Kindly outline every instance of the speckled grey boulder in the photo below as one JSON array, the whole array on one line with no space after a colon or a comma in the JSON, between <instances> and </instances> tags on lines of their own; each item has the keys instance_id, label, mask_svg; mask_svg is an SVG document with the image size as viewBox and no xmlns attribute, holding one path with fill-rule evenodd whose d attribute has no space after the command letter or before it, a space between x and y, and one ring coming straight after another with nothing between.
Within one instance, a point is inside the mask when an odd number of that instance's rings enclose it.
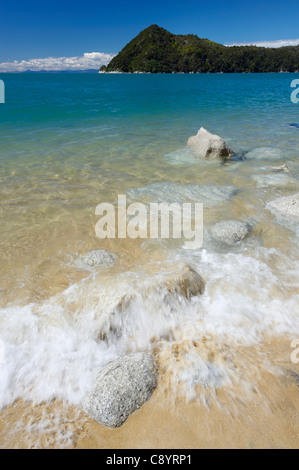
<instances>
[{"instance_id":1,"label":"speckled grey boulder","mask_svg":"<svg viewBox=\"0 0 299 470\"><path fill-rule=\"evenodd\" d=\"M212 227L211 232L214 238L218 241L227 245L233 246L234 245L241 242L245 237L249 231L248 225L239 221L229 220L230 221L225 221L217 223Z\"/></svg>"},{"instance_id":2,"label":"speckled grey boulder","mask_svg":"<svg viewBox=\"0 0 299 470\"><path fill-rule=\"evenodd\" d=\"M94 419L101 424L113 428L121 426L131 414L149 399L157 385L157 367L153 358L150 354L142 352L136 352L126 355L119 359L112 362L101 371L97 378L94 389L91 392L85 399L83 403L84 410Z\"/></svg>"}]
</instances>

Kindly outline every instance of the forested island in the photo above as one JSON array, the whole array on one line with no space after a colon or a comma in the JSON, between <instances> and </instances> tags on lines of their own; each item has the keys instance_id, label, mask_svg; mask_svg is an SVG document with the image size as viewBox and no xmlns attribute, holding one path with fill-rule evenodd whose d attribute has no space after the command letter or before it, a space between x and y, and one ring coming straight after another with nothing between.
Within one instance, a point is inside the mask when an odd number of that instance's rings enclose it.
<instances>
[{"instance_id":1,"label":"forested island","mask_svg":"<svg viewBox=\"0 0 299 470\"><path fill-rule=\"evenodd\" d=\"M299 72L299 46L289 46L277 48L269 48L253 46L227 46L204 39L192 34L182 35L175 35L156 25L151 25L140 33L132 40L112 59L108 65L100 67L100 72L114 72L131 73L135 72L156 73L244 73L271 72Z\"/></svg>"}]
</instances>

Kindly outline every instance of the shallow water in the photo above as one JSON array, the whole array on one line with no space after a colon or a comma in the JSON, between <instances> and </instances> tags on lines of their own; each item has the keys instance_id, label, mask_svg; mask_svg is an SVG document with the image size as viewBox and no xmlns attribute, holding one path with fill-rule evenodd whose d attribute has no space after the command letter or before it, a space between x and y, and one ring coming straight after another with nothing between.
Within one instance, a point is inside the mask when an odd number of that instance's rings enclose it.
<instances>
[{"instance_id":1,"label":"shallow water","mask_svg":"<svg viewBox=\"0 0 299 470\"><path fill-rule=\"evenodd\" d=\"M232 388L235 384L247 394L255 369L248 367L242 384L239 373L242 362L238 351L263 341L265 336L288 335L291 339L299 336L298 255L298 223L282 225L264 206L274 198L299 192L299 132L296 126L299 108L290 101L290 84L295 74L187 75L5 75L6 104L0 106L0 174L1 222L0 245L1 268L0 279L0 318L1 338L4 343L4 359L0 365L0 407L10 404L17 398L40 402L57 398L78 406L101 368L111 360L130 350L148 350L154 353L165 373L172 377L168 384L172 392L203 400L207 389ZM185 250L182 240L148 239L101 240L95 237L96 207L101 201L115 203L119 194L126 194L129 201L204 202L204 243L200 250ZM236 160L227 163L200 161L186 148L186 142L201 126L223 137L236 152ZM205 294L187 299L175 294L169 296L161 287L164 277L188 263L206 280ZM229 218L250 224L251 232L239 246L229 247L217 244L210 234L212 224ZM115 263L104 265L84 264L85 254L102 248L115 255ZM119 302L126 297L125 307L121 309ZM276 169L287 164L287 171ZM182 361L174 360L179 353Z\"/></svg>"}]
</instances>

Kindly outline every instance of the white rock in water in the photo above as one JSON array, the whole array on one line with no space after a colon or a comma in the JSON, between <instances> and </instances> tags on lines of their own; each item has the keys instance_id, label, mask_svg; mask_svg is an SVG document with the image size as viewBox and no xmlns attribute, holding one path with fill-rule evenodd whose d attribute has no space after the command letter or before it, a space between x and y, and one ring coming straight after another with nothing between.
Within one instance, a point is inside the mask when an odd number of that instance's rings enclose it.
<instances>
[{"instance_id":1,"label":"white rock in water","mask_svg":"<svg viewBox=\"0 0 299 470\"><path fill-rule=\"evenodd\" d=\"M293 195L279 198L274 200L267 203L266 208L271 211L275 215L279 215L288 217L292 217L299 218L299 193Z\"/></svg>"},{"instance_id":2,"label":"white rock in water","mask_svg":"<svg viewBox=\"0 0 299 470\"><path fill-rule=\"evenodd\" d=\"M234 152L222 138L217 135L212 134L202 127L201 127L198 132L196 136L191 136L188 140L187 144L194 152L198 156L202 158L215 159L221 158L225 160L231 156Z\"/></svg>"},{"instance_id":3,"label":"white rock in water","mask_svg":"<svg viewBox=\"0 0 299 470\"><path fill-rule=\"evenodd\" d=\"M228 245L232 246L242 241L248 233L249 231L248 225L238 221L230 220L226 221L220 222L214 225L211 230L213 237L217 240Z\"/></svg>"},{"instance_id":4,"label":"white rock in water","mask_svg":"<svg viewBox=\"0 0 299 470\"><path fill-rule=\"evenodd\" d=\"M150 354L142 352L135 352L122 357L112 362L101 371L97 378L94 389L91 392L84 400L83 405L84 410L94 419L102 425L114 428L121 426L132 413L143 405L151 396L157 385L157 367L153 358Z\"/></svg>"},{"instance_id":5,"label":"white rock in water","mask_svg":"<svg viewBox=\"0 0 299 470\"><path fill-rule=\"evenodd\" d=\"M98 267L106 268L111 267L116 263L117 257L116 255L111 253L104 250L93 250L81 256L74 262L75 266L79 269L85 270L89 270L93 268Z\"/></svg>"}]
</instances>

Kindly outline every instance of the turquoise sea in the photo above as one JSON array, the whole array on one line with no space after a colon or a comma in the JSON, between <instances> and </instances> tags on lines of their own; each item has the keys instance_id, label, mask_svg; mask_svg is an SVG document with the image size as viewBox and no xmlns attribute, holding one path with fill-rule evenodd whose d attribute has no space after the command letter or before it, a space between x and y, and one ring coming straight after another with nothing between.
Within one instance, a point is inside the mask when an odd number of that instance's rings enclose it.
<instances>
[{"instance_id":1,"label":"turquoise sea","mask_svg":"<svg viewBox=\"0 0 299 470\"><path fill-rule=\"evenodd\" d=\"M269 201L299 192L299 105L291 102L291 83L299 74L31 74L2 74L0 78L5 82L6 104L0 104L0 265L0 335L3 359L0 363L0 408L10 405L19 397L37 403L56 398L79 408L99 371L110 361L131 350L151 351L172 378L173 394L180 393L187 399L204 400L206 390L228 387L232 396L247 395L249 382L254 382L256 369L246 359L246 351L270 337L299 338L298 263L299 220L281 220L266 207ZM115 203L119 194L126 194L130 201L147 203L155 200L204 202L204 241L201 249L185 250L181 240L100 239L95 236L95 208L101 202ZM187 141L201 127L224 138L235 151L234 160L225 163L199 160L187 147ZM187 263L205 279L205 293L185 299L176 293L165 295L162 282L169 274L178 273ZM218 245L211 235L212 225L224 220L236 220L248 224L249 232L243 242L233 246ZM184 352L184 366L172 362L171 346L190 340L190 350ZM236 375L239 347L244 348L244 374L242 380ZM215 353L211 360L203 337L213 342ZM113 261L101 260L99 249L113 254ZM194 352L192 341L203 345Z\"/></svg>"}]
</instances>

